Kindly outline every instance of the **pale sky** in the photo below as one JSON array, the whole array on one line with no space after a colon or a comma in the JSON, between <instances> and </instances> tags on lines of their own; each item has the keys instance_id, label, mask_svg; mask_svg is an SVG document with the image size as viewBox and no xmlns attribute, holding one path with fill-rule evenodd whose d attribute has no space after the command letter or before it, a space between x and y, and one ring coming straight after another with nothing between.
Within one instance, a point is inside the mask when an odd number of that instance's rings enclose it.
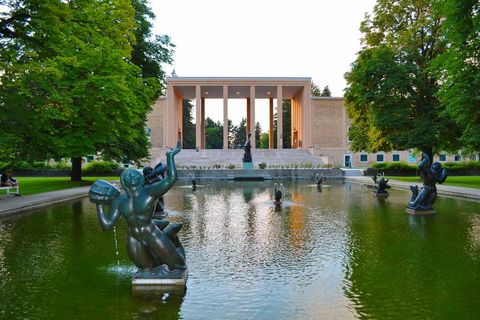
<instances>
[{"instance_id":1,"label":"pale sky","mask_svg":"<svg viewBox=\"0 0 480 320\"><path fill-rule=\"evenodd\" d=\"M164 67L169 74L174 68L178 76L229 77L311 77L314 82L322 88L328 84L333 96L342 96L346 84L344 77L360 48L361 33L358 28L366 12L372 12L375 0L247 0L239 1L217 0L178 0L160 1L150 0L152 8L157 17L154 23L154 33L169 35L176 46L173 65ZM229 117L236 125L245 115L245 102L230 99L229 104ZM223 112L221 101L210 101L206 99L206 116L222 122ZM267 101L256 100L256 120L260 122L263 131L268 130Z\"/></svg>"}]
</instances>

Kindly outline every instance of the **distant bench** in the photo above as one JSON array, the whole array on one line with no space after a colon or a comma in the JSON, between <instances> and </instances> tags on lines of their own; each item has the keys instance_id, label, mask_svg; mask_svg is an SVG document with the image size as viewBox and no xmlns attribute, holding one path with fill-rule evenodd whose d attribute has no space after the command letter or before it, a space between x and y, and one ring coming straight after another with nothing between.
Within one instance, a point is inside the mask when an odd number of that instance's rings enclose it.
<instances>
[{"instance_id":1,"label":"distant bench","mask_svg":"<svg viewBox=\"0 0 480 320\"><path fill-rule=\"evenodd\" d=\"M19 187L18 185L16 186L6 186L0 187L0 190L5 190L7 191L7 195L9 195L10 194L12 189L15 189L16 191L12 193L14 193L18 195L19 193Z\"/></svg>"}]
</instances>

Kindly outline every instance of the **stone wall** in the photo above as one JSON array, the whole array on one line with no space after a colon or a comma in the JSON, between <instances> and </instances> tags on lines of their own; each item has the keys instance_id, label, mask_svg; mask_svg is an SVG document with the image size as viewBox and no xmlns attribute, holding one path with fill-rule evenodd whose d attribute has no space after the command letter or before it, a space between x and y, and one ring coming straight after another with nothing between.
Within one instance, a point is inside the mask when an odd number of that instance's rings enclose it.
<instances>
[{"instance_id":1,"label":"stone wall","mask_svg":"<svg viewBox=\"0 0 480 320\"><path fill-rule=\"evenodd\" d=\"M160 97L155 103L152 108L152 111L148 114L147 119L147 128L151 129L150 137L150 141L153 148L162 148L164 145L164 114L166 109L166 105L167 101L165 97Z\"/></svg>"}]
</instances>

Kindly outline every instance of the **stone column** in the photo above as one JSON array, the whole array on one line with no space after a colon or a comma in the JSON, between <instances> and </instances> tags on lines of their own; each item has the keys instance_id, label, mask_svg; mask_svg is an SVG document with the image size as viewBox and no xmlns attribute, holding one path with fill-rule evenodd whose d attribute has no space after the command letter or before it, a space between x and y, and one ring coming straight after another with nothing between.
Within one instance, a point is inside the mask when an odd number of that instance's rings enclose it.
<instances>
[{"instance_id":1,"label":"stone column","mask_svg":"<svg viewBox=\"0 0 480 320\"><path fill-rule=\"evenodd\" d=\"M251 97L247 98L246 116L246 136L247 138L249 131L250 133L250 111L251 107L250 102L251 104Z\"/></svg>"},{"instance_id":2,"label":"stone column","mask_svg":"<svg viewBox=\"0 0 480 320\"><path fill-rule=\"evenodd\" d=\"M255 149L256 144L255 133L255 86L251 84L250 89L250 132L252 135L250 140L251 142L252 149Z\"/></svg>"},{"instance_id":3,"label":"stone column","mask_svg":"<svg viewBox=\"0 0 480 320\"><path fill-rule=\"evenodd\" d=\"M269 99L269 149L273 149L274 145L274 135L273 112L273 99L271 96Z\"/></svg>"},{"instance_id":4,"label":"stone column","mask_svg":"<svg viewBox=\"0 0 480 320\"><path fill-rule=\"evenodd\" d=\"M277 149L282 149L283 147L282 141L283 133L283 125L282 123L283 119L282 108L282 101L283 97L282 86L280 85L278 86L277 87Z\"/></svg>"},{"instance_id":5,"label":"stone column","mask_svg":"<svg viewBox=\"0 0 480 320\"><path fill-rule=\"evenodd\" d=\"M223 89L223 149L228 149L228 86L224 84Z\"/></svg>"},{"instance_id":6,"label":"stone column","mask_svg":"<svg viewBox=\"0 0 480 320\"><path fill-rule=\"evenodd\" d=\"M196 119L196 147L200 149L202 148L202 141L201 136L202 138L201 123L201 92L200 85L196 85L195 91L195 95Z\"/></svg>"},{"instance_id":7,"label":"stone column","mask_svg":"<svg viewBox=\"0 0 480 320\"><path fill-rule=\"evenodd\" d=\"M205 127L205 98L202 97L201 100L201 148L204 149L206 148L206 144Z\"/></svg>"}]
</instances>

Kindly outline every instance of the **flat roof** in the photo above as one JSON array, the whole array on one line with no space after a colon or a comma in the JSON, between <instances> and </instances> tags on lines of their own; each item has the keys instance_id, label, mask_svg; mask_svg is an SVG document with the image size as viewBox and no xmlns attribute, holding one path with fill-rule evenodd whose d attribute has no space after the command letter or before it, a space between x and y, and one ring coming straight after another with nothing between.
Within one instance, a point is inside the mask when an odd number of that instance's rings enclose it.
<instances>
[{"instance_id":1,"label":"flat roof","mask_svg":"<svg viewBox=\"0 0 480 320\"><path fill-rule=\"evenodd\" d=\"M217 82L250 82L248 81L257 82L261 82L263 81L268 82L272 81L277 82L306 81L311 81L311 77L166 77L167 82L171 81L188 82L208 82L212 81Z\"/></svg>"}]
</instances>

